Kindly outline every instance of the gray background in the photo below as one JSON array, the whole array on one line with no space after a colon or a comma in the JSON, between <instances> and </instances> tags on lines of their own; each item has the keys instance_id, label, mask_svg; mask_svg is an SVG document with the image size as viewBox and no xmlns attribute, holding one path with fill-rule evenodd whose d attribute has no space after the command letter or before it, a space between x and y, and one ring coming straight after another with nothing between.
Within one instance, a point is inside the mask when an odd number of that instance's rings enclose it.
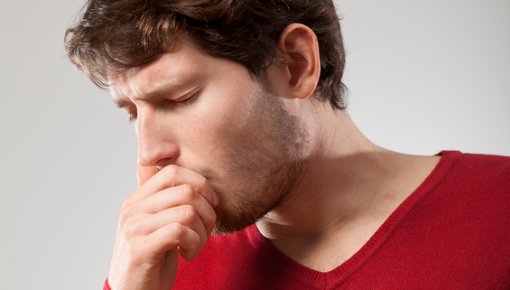
<instances>
[{"instance_id":1,"label":"gray background","mask_svg":"<svg viewBox=\"0 0 510 290\"><path fill-rule=\"evenodd\" d=\"M2 1L0 5L0 195L0 289L100 289L108 269L119 207L123 198L135 188L135 138L126 116L114 108L107 93L98 90L66 60L62 46L63 34L82 4L82 0L38 1ZM510 155L510 0L449 0L411 1L399 0L377 1L338 0L337 4L342 16L348 60L344 81L350 89L350 112L363 131L377 143L391 149L418 154L433 154L443 149L458 149L468 152L480 152Z\"/></svg>"}]
</instances>

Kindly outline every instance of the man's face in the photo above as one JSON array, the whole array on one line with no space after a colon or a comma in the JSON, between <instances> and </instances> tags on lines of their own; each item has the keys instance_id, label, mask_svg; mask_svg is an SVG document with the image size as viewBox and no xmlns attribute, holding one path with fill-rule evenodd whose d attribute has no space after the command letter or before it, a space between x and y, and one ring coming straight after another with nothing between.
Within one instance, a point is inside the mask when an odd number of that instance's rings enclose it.
<instances>
[{"instance_id":1,"label":"man's face","mask_svg":"<svg viewBox=\"0 0 510 290\"><path fill-rule=\"evenodd\" d=\"M189 43L183 41L174 51L168 53L149 65L118 78L112 80L111 92L119 106L132 115L136 115L136 126L140 165L163 167L172 163L193 170L207 178L220 199L220 204L216 210L218 218L216 230L222 232L237 230L251 224L275 207L300 179L304 168L303 153L307 143L307 134L296 117L292 116L285 110L281 97L269 93L261 82L252 77L242 65L226 60L212 57L202 53Z\"/></svg>"}]
</instances>

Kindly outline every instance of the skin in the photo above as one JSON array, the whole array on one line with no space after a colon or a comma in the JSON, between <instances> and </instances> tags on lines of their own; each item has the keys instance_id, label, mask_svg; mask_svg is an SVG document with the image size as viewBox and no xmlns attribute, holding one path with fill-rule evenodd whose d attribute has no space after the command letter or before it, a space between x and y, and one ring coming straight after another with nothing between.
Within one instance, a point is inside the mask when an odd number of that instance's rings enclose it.
<instances>
[{"instance_id":1,"label":"skin","mask_svg":"<svg viewBox=\"0 0 510 290\"><path fill-rule=\"evenodd\" d=\"M284 253L301 264L320 271L328 271L340 265L363 245L391 213L424 179L438 162L436 157L409 156L383 149L365 138L344 111L332 110L328 103L319 103L314 95L320 73L320 62L316 36L307 26L291 23L282 34L278 43L282 61L274 61L262 78L254 78L239 64L205 55L188 41L182 39L175 49L148 65L111 79L111 91L116 103L136 119L135 124L139 150L139 188L126 199L122 208L109 277L111 289L170 289L175 277L178 254L191 261L200 251L215 227L217 231L232 231L256 222L259 231Z\"/></svg>"}]
</instances>

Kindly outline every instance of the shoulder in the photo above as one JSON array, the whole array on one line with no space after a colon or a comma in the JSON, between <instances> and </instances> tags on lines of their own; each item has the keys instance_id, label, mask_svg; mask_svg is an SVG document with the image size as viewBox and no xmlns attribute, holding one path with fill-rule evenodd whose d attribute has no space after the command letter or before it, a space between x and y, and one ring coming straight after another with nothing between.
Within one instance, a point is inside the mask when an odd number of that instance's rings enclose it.
<instances>
[{"instance_id":1,"label":"shoulder","mask_svg":"<svg viewBox=\"0 0 510 290\"><path fill-rule=\"evenodd\" d=\"M510 206L510 157L484 154L463 153L456 151L450 151L440 153L449 165L442 167L446 168L437 185L429 196L435 205L449 213L441 216L446 216L453 221L457 228L472 229L474 233L486 230L491 231L495 235L500 235L500 231L510 231L510 221L507 217Z\"/></svg>"},{"instance_id":2,"label":"shoulder","mask_svg":"<svg viewBox=\"0 0 510 290\"><path fill-rule=\"evenodd\" d=\"M499 282L508 284L508 273L510 257L510 221L508 214L510 207L510 157L482 154L469 154L456 151L443 151L441 160L419 193L419 200L400 222L391 239L388 253L394 254L403 249L410 260L402 260L411 265L417 260L417 270L422 274L421 278L436 277L439 282L451 281L447 289L500 289L495 286Z\"/></svg>"},{"instance_id":3,"label":"shoulder","mask_svg":"<svg viewBox=\"0 0 510 290\"><path fill-rule=\"evenodd\" d=\"M484 169L484 171L493 173L498 172L503 173L510 174L510 156L496 155L489 154L471 153L463 153L454 151L449 154L458 154L457 166L469 167L467 168L478 171L481 169Z\"/></svg>"},{"instance_id":4,"label":"shoulder","mask_svg":"<svg viewBox=\"0 0 510 290\"><path fill-rule=\"evenodd\" d=\"M451 160L451 165L445 175L445 179L451 183L455 183L459 188L463 188L475 190L495 190L499 192L505 192L510 193L510 156L506 156L483 154L463 153L456 151L445 151L440 153L446 158Z\"/></svg>"},{"instance_id":5,"label":"shoulder","mask_svg":"<svg viewBox=\"0 0 510 290\"><path fill-rule=\"evenodd\" d=\"M510 243L510 226L510 219L508 219L508 213L510 209L510 157L482 154L470 154L457 151L442 151L441 160L419 191L419 201L414 207L411 213L412 221L420 223L420 227L427 227L432 231L441 230L441 235L451 239L455 236L475 240L483 239L487 243L492 239L505 238ZM509 252L510 247L505 246Z\"/></svg>"}]
</instances>

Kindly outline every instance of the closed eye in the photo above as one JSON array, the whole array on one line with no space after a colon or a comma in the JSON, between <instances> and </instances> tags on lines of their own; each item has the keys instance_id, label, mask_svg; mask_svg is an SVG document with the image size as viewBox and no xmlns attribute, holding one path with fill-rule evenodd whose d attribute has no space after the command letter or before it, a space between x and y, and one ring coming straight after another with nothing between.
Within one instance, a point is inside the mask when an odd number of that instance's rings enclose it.
<instances>
[{"instance_id":1,"label":"closed eye","mask_svg":"<svg viewBox=\"0 0 510 290\"><path fill-rule=\"evenodd\" d=\"M197 98L200 92L198 90L182 98L176 100L170 99L164 99L159 103L158 108L159 109L176 109L179 107L186 106L192 104ZM137 117L136 112L128 112L129 118L129 123L132 123L136 121Z\"/></svg>"},{"instance_id":2,"label":"closed eye","mask_svg":"<svg viewBox=\"0 0 510 290\"><path fill-rule=\"evenodd\" d=\"M199 94L199 91L195 91L182 98L176 100L170 99L164 99L164 103L165 107L171 106L170 107L180 106L184 106L192 104L196 99Z\"/></svg>"}]
</instances>

